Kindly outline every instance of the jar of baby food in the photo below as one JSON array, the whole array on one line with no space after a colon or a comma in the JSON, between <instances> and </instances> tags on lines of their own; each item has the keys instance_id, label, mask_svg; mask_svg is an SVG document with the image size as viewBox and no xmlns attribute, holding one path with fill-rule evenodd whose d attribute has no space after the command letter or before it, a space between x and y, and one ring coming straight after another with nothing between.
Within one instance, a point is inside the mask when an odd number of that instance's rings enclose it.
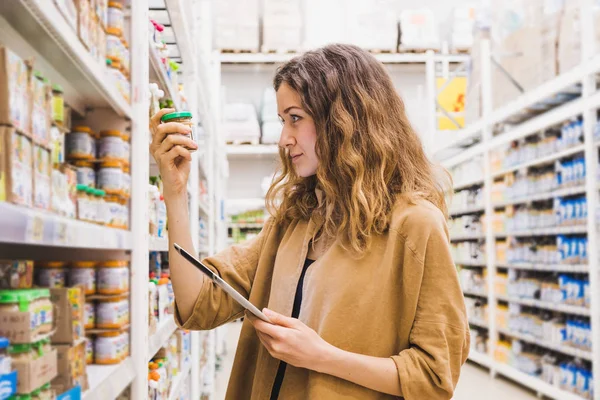
<instances>
[{"instance_id":1,"label":"jar of baby food","mask_svg":"<svg viewBox=\"0 0 600 400\"><path fill-rule=\"evenodd\" d=\"M123 155L122 157L125 162L125 165L128 166L130 165L130 152L131 154L130 144L131 136L129 131L125 131L122 136L123 142Z\"/></svg>"},{"instance_id":2,"label":"jar of baby food","mask_svg":"<svg viewBox=\"0 0 600 400\"><path fill-rule=\"evenodd\" d=\"M95 326L95 306L93 302L85 302L84 307L84 328L87 329L93 329Z\"/></svg>"},{"instance_id":3,"label":"jar of baby food","mask_svg":"<svg viewBox=\"0 0 600 400\"><path fill-rule=\"evenodd\" d=\"M98 189L97 192L98 201L97 210L97 218L96 222L101 225L106 225L106 212L107 214L106 207L106 192L103 190Z\"/></svg>"},{"instance_id":4,"label":"jar of baby food","mask_svg":"<svg viewBox=\"0 0 600 400\"><path fill-rule=\"evenodd\" d=\"M121 50L121 43L120 34L117 29L113 28L108 28L106 31L107 35L106 36L106 57L112 61L120 61L122 56L120 52Z\"/></svg>"},{"instance_id":5,"label":"jar of baby food","mask_svg":"<svg viewBox=\"0 0 600 400\"><path fill-rule=\"evenodd\" d=\"M64 121L64 94L62 86L55 83L52 87L52 117L53 121L59 125L62 125Z\"/></svg>"},{"instance_id":6,"label":"jar of baby food","mask_svg":"<svg viewBox=\"0 0 600 400\"><path fill-rule=\"evenodd\" d=\"M0 290L0 310L7 312L30 312L30 329L33 334L37 334L39 330L39 326L40 316L35 301L34 290Z\"/></svg>"},{"instance_id":7,"label":"jar of baby food","mask_svg":"<svg viewBox=\"0 0 600 400\"><path fill-rule=\"evenodd\" d=\"M86 337L86 364L89 365L93 364L94 360L94 344L95 340L94 336L91 335Z\"/></svg>"},{"instance_id":8,"label":"jar of baby food","mask_svg":"<svg viewBox=\"0 0 600 400\"><path fill-rule=\"evenodd\" d=\"M100 166L98 173L98 188L103 190L108 194L113 194L120 195L122 192L123 178L122 163L119 161L113 160L115 161L104 161Z\"/></svg>"},{"instance_id":9,"label":"jar of baby food","mask_svg":"<svg viewBox=\"0 0 600 400\"><path fill-rule=\"evenodd\" d=\"M52 330L53 318L53 307L52 303L50 299L50 293L49 289L35 289L36 302L39 306L40 324L40 333L42 334L50 332Z\"/></svg>"},{"instance_id":10,"label":"jar of baby food","mask_svg":"<svg viewBox=\"0 0 600 400\"><path fill-rule=\"evenodd\" d=\"M88 126L76 126L70 133L66 135L66 146L67 158L71 160L83 159L85 160L94 159L95 155L95 139L93 131Z\"/></svg>"},{"instance_id":11,"label":"jar of baby food","mask_svg":"<svg viewBox=\"0 0 600 400\"><path fill-rule=\"evenodd\" d=\"M94 342L94 353L95 363L100 365L113 364L117 364L121 362L119 351L119 344L122 339L120 332L102 332L97 335Z\"/></svg>"},{"instance_id":12,"label":"jar of baby food","mask_svg":"<svg viewBox=\"0 0 600 400\"><path fill-rule=\"evenodd\" d=\"M120 228L119 223L119 218L121 206L119 196L115 195L108 195L105 197L106 207L106 225L115 228Z\"/></svg>"},{"instance_id":13,"label":"jar of baby food","mask_svg":"<svg viewBox=\"0 0 600 400\"><path fill-rule=\"evenodd\" d=\"M95 309L96 321L96 328L103 329L116 329L120 328L129 322L129 300L125 297L118 297L114 298L104 299L97 301Z\"/></svg>"},{"instance_id":14,"label":"jar of baby food","mask_svg":"<svg viewBox=\"0 0 600 400\"><path fill-rule=\"evenodd\" d=\"M121 132L117 130L105 130L100 133L100 137L98 151L98 158L107 161L112 160L123 161L124 144Z\"/></svg>"},{"instance_id":15,"label":"jar of baby food","mask_svg":"<svg viewBox=\"0 0 600 400\"><path fill-rule=\"evenodd\" d=\"M61 288L66 286L68 268L66 262L42 262L35 264L35 281L37 286L52 288Z\"/></svg>"},{"instance_id":16,"label":"jar of baby food","mask_svg":"<svg viewBox=\"0 0 600 400\"><path fill-rule=\"evenodd\" d=\"M9 340L4 337L0 337L0 376L8 374L12 372L12 359L8 354Z\"/></svg>"},{"instance_id":17,"label":"jar of baby food","mask_svg":"<svg viewBox=\"0 0 600 400\"><path fill-rule=\"evenodd\" d=\"M96 194L96 189L90 187L86 187L86 191L88 196L89 216L88 221L94 223L96 222L97 216L98 200Z\"/></svg>"},{"instance_id":18,"label":"jar of baby food","mask_svg":"<svg viewBox=\"0 0 600 400\"><path fill-rule=\"evenodd\" d=\"M128 229L129 225L129 209L127 205L127 199L123 197L120 197L119 199L121 207L120 208L120 220L121 228L124 229Z\"/></svg>"},{"instance_id":19,"label":"jar of baby food","mask_svg":"<svg viewBox=\"0 0 600 400\"><path fill-rule=\"evenodd\" d=\"M51 385L52 384L48 383L44 385L39 389L39 400L51 400L55 399L54 391L52 390Z\"/></svg>"},{"instance_id":20,"label":"jar of baby food","mask_svg":"<svg viewBox=\"0 0 600 400\"><path fill-rule=\"evenodd\" d=\"M127 261L107 261L99 264L97 270L97 292L101 294L120 294L128 292L129 288L129 270Z\"/></svg>"},{"instance_id":21,"label":"jar of baby food","mask_svg":"<svg viewBox=\"0 0 600 400\"><path fill-rule=\"evenodd\" d=\"M123 32L124 22L124 17L123 6L120 2L114 1L108 1L107 20L107 29L113 29L120 34Z\"/></svg>"},{"instance_id":22,"label":"jar of baby food","mask_svg":"<svg viewBox=\"0 0 600 400\"><path fill-rule=\"evenodd\" d=\"M113 85L119 93L123 94L123 89L122 74L120 70L120 61L116 60L109 60L111 61L108 65L108 70L109 76Z\"/></svg>"},{"instance_id":23,"label":"jar of baby food","mask_svg":"<svg viewBox=\"0 0 600 400\"><path fill-rule=\"evenodd\" d=\"M191 140L195 141L194 130L194 125L191 112L185 111L181 112L175 112L166 114L161 118L161 122L166 123L171 122L175 122L180 123L189 127L191 131L189 135L187 135ZM195 151L195 149L187 149L191 151Z\"/></svg>"},{"instance_id":24,"label":"jar of baby food","mask_svg":"<svg viewBox=\"0 0 600 400\"><path fill-rule=\"evenodd\" d=\"M69 286L81 285L84 287L84 291L86 295L94 294L96 291L96 274L95 267L96 263L88 261L80 261L78 262L74 262L69 272Z\"/></svg>"},{"instance_id":25,"label":"jar of baby food","mask_svg":"<svg viewBox=\"0 0 600 400\"><path fill-rule=\"evenodd\" d=\"M124 165L123 168L122 184L123 188L123 197L128 198L130 197L131 193L131 183L130 166L128 165Z\"/></svg>"},{"instance_id":26,"label":"jar of baby food","mask_svg":"<svg viewBox=\"0 0 600 400\"><path fill-rule=\"evenodd\" d=\"M51 352L52 348L50 338L46 338L46 339L41 340L32 344L32 350L36 352L35 353L37 357L40 357Z\"/></svg>"},{"instance_id":27,"label":"jar of baby food","mask_svg":"<svg viewBox=\"0 0 600 400\"><path fill-rule=\"evenodd\" d=\"M88 192L88 187L81 184L76 185L77 197L77 219L84 221L90 221L90 202Z\"/></svg>"},{"instance_id":28,"label":"jar of baby food","mask_svg":"<svg viewBox=\"0 0 600 400\"><path fill-rule=\"evenodd\" d=\"M74 163L76 169L77 177L77 183L85 186L94 187L96 186L96 173L94 168L94 164L90 161L84 160L79 160Z\"/></svg>"}]
</instances>

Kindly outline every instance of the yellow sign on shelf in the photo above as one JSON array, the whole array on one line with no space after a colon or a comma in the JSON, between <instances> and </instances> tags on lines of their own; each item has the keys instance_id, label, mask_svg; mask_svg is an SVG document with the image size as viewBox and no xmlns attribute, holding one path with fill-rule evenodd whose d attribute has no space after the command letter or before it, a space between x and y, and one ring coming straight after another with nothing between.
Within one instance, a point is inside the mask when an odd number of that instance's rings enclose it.
<instances>
[{"instance_id":1,"label":"yellow sign on shelf","mask_svg":"<svg viewBox=\"0 0 600 400\"><path fill-rule=\"evenodd\" d=\"M436 85L439 92L437 98L438 103L441 108L455 120L453 121L438 108L437 115L437 120L438 130L457 130L464 126L465 122L465 96L467 84L467 77L453 77L448 83L448 79L440 78L436 78ZM456 126L455 121L461 126Z\"/></svg>"}]
</instances>

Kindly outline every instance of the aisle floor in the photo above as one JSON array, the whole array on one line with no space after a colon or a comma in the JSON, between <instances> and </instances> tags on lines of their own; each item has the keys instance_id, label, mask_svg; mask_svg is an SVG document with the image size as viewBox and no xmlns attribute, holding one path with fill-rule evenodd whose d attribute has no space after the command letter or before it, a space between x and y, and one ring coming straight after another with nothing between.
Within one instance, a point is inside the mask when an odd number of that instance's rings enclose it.
<instances>
[{"instance_id":1,"label":"aisle floor","mask_svg":"<svg viewBox=\"0 0 600 400\"><path fill-rule=\"evenodd\" d=\"M482 393L485 393L486 400L505 400L509 398L516 400L532 400L537 398L534 394L507 380L500 378L492 379L487 370L469 362L462 369L461 377L453 400L473 400L482 398ZM238 322L234 322L228 327L227 334L227 353L222 361L222 366L221 371L217 373L216 386L216 395L213 400L224 400L228 381L242 324Z\"/></svg>"}]
</instances>

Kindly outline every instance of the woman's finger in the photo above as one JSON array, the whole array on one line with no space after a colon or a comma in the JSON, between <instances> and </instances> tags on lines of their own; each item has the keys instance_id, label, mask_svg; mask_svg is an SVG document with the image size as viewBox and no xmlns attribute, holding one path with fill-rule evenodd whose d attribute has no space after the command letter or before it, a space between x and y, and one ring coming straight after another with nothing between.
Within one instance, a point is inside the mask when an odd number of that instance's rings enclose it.
<instances>
[{"instance_id":1,"label":"woman's finger","mask_svg":"<svg viewBox=\"0 0 600 400\"><path fill-rule=\"evenodd\" d=\"M161 122L161 118L165 115L169 113L175 112L176 110L172 108L163 108L151 117L150 122L151 126L154 125L159 125Z\"/></svg>"},{"instance_id":2,"label":"woman's finger","mask_svg":"<svg viewBox=\"0 0 600 400\"><path fill-rule=\"evenodd\" d=\"M183 124L175 122L171 122L167 123L161 124L154 129L152 141L155 145L159 146L170 134L179 134L188 136L191 132L191 129L187 126Z\"/></svg>"},{"instance_id":3,"label":"woman's finger","mask_svg":"<svg viewBox=\"0 0 600 400\"><path fill-rule=\"evenodd\" d=\"M174 161L177 157L181 157L187 160L187 161L191 161L191 155L190 151L183 147L179 146L175 146L170 150L168 152L164 153L160 156L161 162L165 163L169 163Z\"/></svg>"},{"instance_id":4,"label":"woman's finger","mask_svg":"<svg viewBox=\"0 0 600 400\"><path fill-rule=\"evenodd\" d=\"M273 338L277 338L281 337L283 330L288 328L282 327L265 322L259 319L257 319L253 324L256 330L268 335Z\"/></svg>"},{"instance_id":5,"label":"woman's finger","mask_svg":"<svg viewBox=\"0 0 600 400\"><path fill-rule=\"evenodd\" d=\"M174 147L179 146L183 146L189 149L193 149L194 150L198 148L197 144L187 136L176 134L172 134L167 137L157 149L156 152L159 158L163 154L168 152Z\"/></svg>"}]
</instances>

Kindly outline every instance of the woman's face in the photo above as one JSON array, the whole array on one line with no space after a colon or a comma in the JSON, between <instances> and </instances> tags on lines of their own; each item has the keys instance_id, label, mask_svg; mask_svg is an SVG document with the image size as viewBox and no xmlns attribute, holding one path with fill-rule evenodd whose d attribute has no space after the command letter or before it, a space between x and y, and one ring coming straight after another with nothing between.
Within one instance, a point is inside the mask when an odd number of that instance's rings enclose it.
<instances>
[{"instance_id":1,"label":"woman's face","mask_svg":"<svg viewBox=\"0 0 600 400\"><path fill-rule=\"evenodd\" d=\"M315 147L317 137L315 124L313 118L301 107L302 103L299 94L283 82L277 91L277 96L278 114L283 126L279 142L279 146L288 150L287 153L291 160L298 176L303 177L308 177L316 174L318 163Z\"/></svg>"}]
</instances>

